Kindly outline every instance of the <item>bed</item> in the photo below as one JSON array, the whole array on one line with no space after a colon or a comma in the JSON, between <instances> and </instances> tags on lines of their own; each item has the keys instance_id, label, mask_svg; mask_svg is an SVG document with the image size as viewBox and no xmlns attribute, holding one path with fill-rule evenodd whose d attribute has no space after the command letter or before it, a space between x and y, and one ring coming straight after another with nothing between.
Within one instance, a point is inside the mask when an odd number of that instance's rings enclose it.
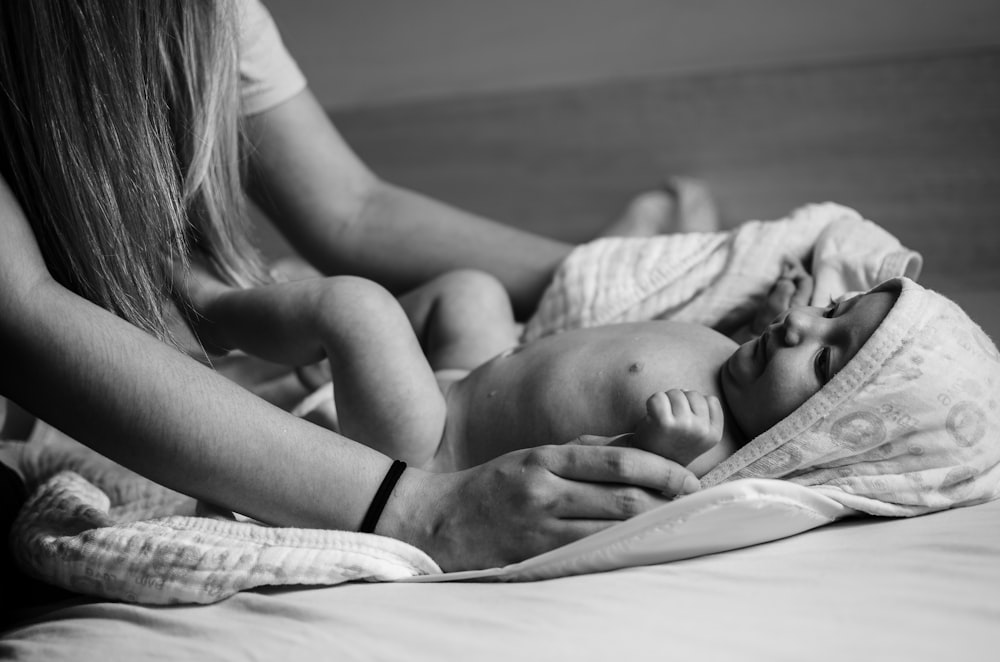
<instances>
[{"instance_id":1,"label":"bed","mask_svg":"<svg viewBox=\"0 0 1000 662\"><path fill-rule=\"evenodd\" d=\"M994 123L1000 108L1000 52L989 52L778 71L640 81L339 113L334 119L358 151L385 177L547 234L577 242L589 236L636 191L656 185L667 173L686 172L710 181L727 219L777 218L803 202L834 200L857 207L925 256L924 283L958 299L994 338L1000 337L1000 136ZM0 638L0 658L13 660L216 659L590 659L700 656L709 659L988 659L1000 645L1000 501L908 519L849 518L758 545L663 563L528 582L349 582L327 587L265 588L243 591L210 605L148 606L70 595L19 612ZM261 392L280 390L286 376L262 370L251 375ZM261 236L274 258L288 250L263 226ZM427 152L442 155L434 165L413 156Z\"/></svg>"},{"instance_id":2,"label":"bed","mask_svg":"<svg viewBox=\"0 0 1000 662\"><path fill-rule=\"evenodd\" d=\"M15 660L274 660L606 659L619 658L658 659L819 660L867 659L894 660L987 659L996 652L1000 578L1000 501L906 520L865 520L838 522L799 536L746 549L654 566L527 583L353 584L332 587L244 592L212 606L148 607L82 599L69 600L40 611L5 634L0 643L0 658Z\"/></svg>"}]
</instances>

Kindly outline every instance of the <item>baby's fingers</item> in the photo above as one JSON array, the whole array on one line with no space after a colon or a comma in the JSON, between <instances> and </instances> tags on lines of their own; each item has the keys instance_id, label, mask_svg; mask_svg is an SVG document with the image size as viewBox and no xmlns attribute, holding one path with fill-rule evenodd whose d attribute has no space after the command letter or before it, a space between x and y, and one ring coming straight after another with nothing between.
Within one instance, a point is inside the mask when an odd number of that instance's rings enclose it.
<instances>
[{"instance_id":1,"label":"baby's fingers","mask_svg":"<svg viewBox=\"0 0 1000 662\"><path fill-rule=\"evenodd\" d=\"M672 420L673 416L672 409L673 405L668 393L662 392L657 392L648 398L646 403L647 413L652 420L662 423Z\"/></svg>"},{"instance_id":2,"label":"baby's fingers","mask_svg":"<svg viewBox=\"0 0 1000 662\"><path fill-rule=\"evenodd\" d=\"M809 306L814 288L814 281L811 275L805 273L798 278L795 282L795 292L790 300L789 307Z\"/></svg>"},{"instance_id":3,"label":"baby's fingers","mask_svg":"<svg viewBox=\"0 0 1000 662\"><path fill-rule=\"evenodd\" d=\"M768 314L772 320L790 307L797 290L796 282L788 277L781 277L775 284L767 301L767 308Z\"/></svg>"},{"instance_id":4,"label":"baby's fingers","mask_svg":"<svg viewBox=\"0 0 1000 662\"><path fill-rule=\"evenodd\" d=\"M708 397L697 391L687 390L682 392L686 400L688 409L696 418L708 420L710 416L710 406Z\"/></svg>"},{"instance_id":5,"label":"baby's fingers","mask_svg":"<svg viewBox=\"0 0 1000 662\"><path fill-rule=\"evenodd\" d=\"M647 410L649 417L662 425L673 428L684 427L682 428L713 430L717 427L721 430L723 416L721 404L716 396L707 396L697 391L689 390L671 389L665 392L656 393L647 400Z\"/></svg>"},{"instance_id":6,"label":"baby's fingers","mask_svg":"<svg viewBox=\"0 0 1000 662\"><path fill-rule=\"evenodd\" d=\"M678 424L690 423L696 417L688 392L678 389L672 389L665 392L670 405L670 419Z\"/></svg>"},{"instance_id":7,"label":"baby's fingers","mask_svg":"<svg viewBox=\"0 0 1000 662\"><path fill-rule=\"evenodd\" d=\"M777 317L788 310L796 293L796 284L791 279L783 276L775 283L755 317L751 326L753 332L759 334Z\"/></svg>"},{"instance_id":8,"label":"baby's fingers","mask_svg":"<svg viewBox=\"0 0 1000 662\"><path fill-rule=\"evenodd\" d=\"M787 257L783 266L781 282L792 282L793 290L786 307L804 306L809 305L814 287L814 282L812 277L801 261L793 257Z\"/></svg>"}]
</instances>

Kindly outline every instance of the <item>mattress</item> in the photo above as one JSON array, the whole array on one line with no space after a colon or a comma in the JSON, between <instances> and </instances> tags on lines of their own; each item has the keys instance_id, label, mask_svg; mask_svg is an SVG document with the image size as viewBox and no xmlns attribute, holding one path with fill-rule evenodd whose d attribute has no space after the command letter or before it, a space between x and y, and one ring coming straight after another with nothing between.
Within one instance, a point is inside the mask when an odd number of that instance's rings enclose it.
<instances>
[{"instance_id":1,"label":"mattress","mask_svg":"<svg viewBox=\"0 0 1000 662\"><path fill-rule=\"evenodd\" d=\"M996 654L1000 640L1000 500L992 503L908 519L849 519L766 544L664 564L530 582L502 583L484 582L347 584L322 588L267 589L244 592L209 606L147 607L79 598L37 610L0 637L0 659L56 662L63 660L326 660L554 659L599 660L622 657L687 659L790 660L900 660L983 659Z\"/></svg>"}]
</instances>

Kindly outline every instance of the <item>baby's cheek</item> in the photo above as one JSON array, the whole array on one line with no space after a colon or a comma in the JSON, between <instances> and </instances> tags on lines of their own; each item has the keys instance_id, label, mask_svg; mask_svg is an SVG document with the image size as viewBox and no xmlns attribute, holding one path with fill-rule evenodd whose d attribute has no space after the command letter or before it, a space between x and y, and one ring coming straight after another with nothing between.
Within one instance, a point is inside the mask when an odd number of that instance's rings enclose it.
<instances>
[{"instance_id":1,"label":"baby's cheek","mask_svg":"<svg viewBox=\"0 0 1000 662\"><path fill-rule=\"evenodd\" d=\"M822 388L813 375L803 376L802 370L789 364L779 365L771 365L765 375L766 379L760 381L754 389L752 415L759 423L759 428L754 436L759 435L785 418L791 415L805 402Z\"/></svg>"},{"instance_id":2,"label":"baby's cheek","mask_svg":"<svg viewBox=\"0 0 1000 662\"><path fill-rule=\"evenodd\" d=\"M791 415L803 404L821 389L821 385L813 380L796 380L790 377L783 388L775 388L775 396L771 399L765 401L765 406L769 407L772 426Z\"/></svg>"}]
</instances>

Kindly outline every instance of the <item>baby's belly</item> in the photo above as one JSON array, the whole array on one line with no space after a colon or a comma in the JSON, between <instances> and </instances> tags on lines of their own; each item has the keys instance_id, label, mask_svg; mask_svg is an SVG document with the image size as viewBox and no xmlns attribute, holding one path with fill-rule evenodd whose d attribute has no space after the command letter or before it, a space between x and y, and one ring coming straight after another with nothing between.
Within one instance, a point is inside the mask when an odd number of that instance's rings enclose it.
<instances>
[{"instance_id":1,"label":"baby's belly","mask_svg":"<svg viewBox=\"0 0 1000 662\"><path fill-rule=\"evenodd\" d=\"M566 443L583 434L614 436L632 431L645 412L645 401L654 393L675 388L690 389L722 397L718 379L719 368L737 345L709 328L665 322L648 322L567 332L526 345L484 364L448 390L448 420L442 452L448 453L459 465L470 466L517 448Z\"/></svg>"}]
</instances>

